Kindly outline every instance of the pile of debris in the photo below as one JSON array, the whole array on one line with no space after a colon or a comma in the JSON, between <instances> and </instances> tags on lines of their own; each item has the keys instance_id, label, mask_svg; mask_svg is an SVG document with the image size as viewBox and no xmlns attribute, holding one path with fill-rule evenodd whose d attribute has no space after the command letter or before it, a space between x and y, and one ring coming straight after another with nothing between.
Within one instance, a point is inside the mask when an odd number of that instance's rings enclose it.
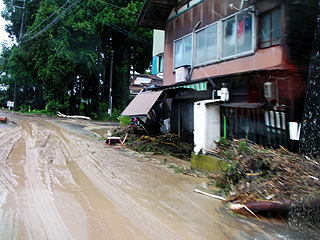
<instances>
[{"instance_id":1,"label":"pile of debris","mask_svg":"<svg viewBox=\"0 0 320 240\"><path fill-rule=\"evenodd\" d=\"M237 213L254 216L258 218L263 217L281 219L286 221L291 230L295 230L295 234L302 234L300 239L306 236L310 239L320 239L320 163L315 160L308 157L295 154L282 147L275 150L264 148L248 140L223 140L218 143L218 151L213 152L217 157L221 157L227 161L227 166L220 175L213 176L216 185L224 190L228 197L225 202L231 203L229 208Z\"/></svg>"},{"instance_id":2,"label":"pile of debris","mask_svg":"<svg viewBox=\"0 0 320 240\"><path fill-rule=\"evenodd\" d=\"M253 202L260 200L295 201L307 195L314 194L320 191L320 165L316 160L293 153L282 147L275 150L265 148L245 139L231 141L227 140L221 140L218 144L218 150L215 155L224 159L228 163L222 174L215 177L216 184L226 192L229 193L229 201L236 201L242 203Z\"/></svg>"},{"instance_id":3,"label":"pile of debris","mask_svg":"<svg viewBox=\"0 0 320 240\"><path fill-rule=\"evenodd\" d=\"M182 141L179 139L178 135L172 134L167 134L150 136L143 128L142 126L136 125L132 125L126 126L119 127L114 130L112 134L113 136L117 136L121 138L123 143L125 143L126 147L138 152L152 152L156 154L161 154L173 156L182 159L186 160L190 160L191 156L191 153L193 149L193 145Z\"/></svg>"}]
</instances>

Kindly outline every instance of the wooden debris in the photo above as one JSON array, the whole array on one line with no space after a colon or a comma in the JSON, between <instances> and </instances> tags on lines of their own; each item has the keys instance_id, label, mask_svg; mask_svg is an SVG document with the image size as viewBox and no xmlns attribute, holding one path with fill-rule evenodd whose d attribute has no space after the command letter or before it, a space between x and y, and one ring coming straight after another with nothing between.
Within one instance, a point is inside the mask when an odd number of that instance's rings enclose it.
<instances>
[{"instance_id":1,"label":"wooden debris","mask_svg":"<svg viewBox=\"0 0 320 240\"><path fill-rule=\"evenodd\" d=\"M208 193L197 189L193 190L198 193L200 193L207 196L217 199L224 201L226 200L226 199L220 196L215 195L211 194Z\"/></svg>"},{"instance_id":2,"label":"wooden debris","mask_svg":"<svg viewBox=\"0 0 320 240\"><path fill-rule=\"evenodd\" d=\"M74 119L90 120L92 119L89 117L84 116L70 115L66 115L59 112L58 111L57 116L60 117Z\"/></svg>"},{"instance_id":3,"label":"wooden debris","mask_svg":"<svg viewBox=\"0 0 320 240\"><path fill-rule=\"evenodd\" d=\"M215 178L216 184L227 192L232 192L234 199L236 195L238 203L250 203L263 200L267 200L271 195L273 200L283 202L287 200L293 202L320 189L320 165L313 159L304 157L293 153L282 147L274 150L261 147L254 143L248 140L243 139L231 141L225 140L218 143L219 150L218 155L225 159L228 163L227 167L224 172Z\"/></svg>"},{"instance_id":4,"label":"wooden debris","mask_svg":"<svg viewBox=\"0 0 320 240\"><path fill-rule=\"evenodd\" d=\"M193 151L193 145L185 142L181 141L177 135L171 134L151 135L153 136L146 135L146 131L142 127L138 125L132 125L128 126L125 126L115 129L112 135L121 137L121 139L126 139L126 147L138 152L153 152L158 154L162 154L169 155L182 159L186 160L190 160L191 156L191 152Z\"/></svg>"},{"instance_id":5,"label":"wooden debris","mask_svg":"<svg viewBox=\"0 0 320 240\"><path fill-rule=\"evenodd\" d=\"M241 204L230 204L230 209L235 212L239 212L238 213L242 212L243 209L247 211L254 216L259 219L261 219L258 216L245 205Z\"/></svg>"}]
</instances>

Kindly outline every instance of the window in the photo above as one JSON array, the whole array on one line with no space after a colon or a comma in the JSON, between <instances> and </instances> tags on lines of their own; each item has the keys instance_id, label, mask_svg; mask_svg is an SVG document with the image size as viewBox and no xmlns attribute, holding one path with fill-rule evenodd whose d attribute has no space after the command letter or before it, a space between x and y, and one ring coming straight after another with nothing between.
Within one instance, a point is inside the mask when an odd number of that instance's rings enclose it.
<instances>
[{"instance_id":1,"label":"window","mask_svg":"<svg viewBox=\"0 0 320 240\"><path fill-rule=\"evenodd\" d=\"M152 60L152 74L156 75L160 73L163 73L163 62L164 56L163 54L159 54L161 55L154 56Z\"/></svg>"},{"instance_id":2,"label":"window","mask_svg":"<svg viewBox=\"0 0 320 240\"><path fill-rule=\"evenodd\" d=\"M195 65L218 60L218 23L214 23L216 24L211 25L208 27L197 32L195 36L196 40L195 55Z\"/></svg>"},{"instance_id":3,"label":"window","mask_svg":"<svg viewBox=\"0 0 320 240\"><path fill-rule=\"evenodd\" d=\"M158 73L163 73L163 65L164 55L162 54L158 56Z\"/></svg>"},{"instance_id":4,"label":"window","mask_svg":"<svg viewBox=\"0 0 320 240\"><path fill-rule=\"evenodd\" d=\"M245 13L241 13L237 15L237 45L236 52L238 53L242 53L247 52L253 50L252 44L253 40L253 36L252 19L252 14Z\"/></svg>"},{"instance_id":5,"label":"window","mask_svg":"<svg viewBox=\"0 0 320 240\"><path fill-rule=\"evenodd\" d=\"M177 68L181 66L184 66L191 65L191 61L192 45L192 34L188 35L179 40L175 41L175 45L174 64L175 68Z\"/></svg>"},{"instance_id":6,"label":"window","mask_svg":"<svg viewBox=\"0 0 320 240\"><path fill-rule=\"evenodd\" d=\"M281 13L280 9L277 9L266 14L261 17L261 31L260 46L263 47L268 47L273 45L280 44L281 38Z\"/></svg>"},{"instance_id":7,"label":"window","mask_svg":"<svg viewBox=\"0 0 320 240\"><path fill-rule=\"evenodd\" d=\"M218 21L182 38L175 41L174 44L174 68L176 69L183 66L190 66L191 64L198 65L210 63L254 53L254 49L255 43L254 39L255 35L255 21L253 8L250 7L222 20Z\"/></svg>"},{"instance_id":8,"label":"window","mask_svg":"<svg viewBox=\"0 0 320 240\"><path fill-rule=\"evenodd\" d=\"M253 26L253 13L249 11L244 11L222 21L222 58L232 57L233 56L245 54L253 52L253 31L254 27Z\"/></svg>"},{"instance_id":9,"label":"window","mask_svg":"<svg viewBox=\"0 0 320 240\"><path fill-rule=\"evenodd\" d=\"M228 56L235 55L236 37L236 36L235 17L231 17L233 18L223 21L223 32L222 45L223 43L222 50L222 57L226 57Z\"/></svg>"}]
</instances>

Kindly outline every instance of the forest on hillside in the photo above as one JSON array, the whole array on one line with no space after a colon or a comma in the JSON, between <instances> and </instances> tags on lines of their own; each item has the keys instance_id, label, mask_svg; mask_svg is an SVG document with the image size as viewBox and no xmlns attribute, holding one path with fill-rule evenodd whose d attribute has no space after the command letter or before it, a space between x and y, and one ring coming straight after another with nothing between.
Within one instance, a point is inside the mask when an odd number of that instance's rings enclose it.
<instances>
[{"instance_id":1,"label":"forest on hillside","mask_svg":"<svg viewBox=\"0 0 320 240\"><path fill-rule=\"evenodd\" d=\"M3 0L5 8L1 15L8 21L6 30L14 42L7 44L3 43L0 59L0 66L1 76L0 107L5 107L8 100L15 101L15 110L27 110L31 109L60 111L66 114L79 114L102 120L106 116L109 102L110 84L112 88L112 107L115 113L120 113L130 100L129 87L132 72L144 73L150 66L152 54L152 30L140 28L136 25L136 20L143 5L144 0L62 0Z\"/></svg>"}]
</instances>

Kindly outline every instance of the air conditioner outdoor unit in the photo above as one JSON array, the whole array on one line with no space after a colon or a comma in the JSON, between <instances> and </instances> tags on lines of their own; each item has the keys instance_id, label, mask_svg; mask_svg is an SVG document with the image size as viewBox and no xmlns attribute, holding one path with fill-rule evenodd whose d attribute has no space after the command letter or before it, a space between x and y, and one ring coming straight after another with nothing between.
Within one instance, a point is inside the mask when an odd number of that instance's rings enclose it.
<instances>
[{"instance_id":1,"label":"air conditioner outdoor unit","mask_svg":"<svg viewBox=\"0 0 320 240\"><path fill-rule=\"evenodd\" d=\"M270 102L270 101L275 100L276 96L275 95L274 84L271 82L268 82L264 83L264 96L266 99L266 100Z\"/></svg>"},{"instance_id":2,"label":"air conditioner outdoor unit","mask_svg":"<svg viewBox=\"0 0 320 240\"><path fill-rule=\"evenodd\" d=\"M182 82L187 80L188 74L189 73L188 69L189 71L188 67L181 67L176 69L175 70L175 78L176 82Z\"/></svg>"}]
</instances>

